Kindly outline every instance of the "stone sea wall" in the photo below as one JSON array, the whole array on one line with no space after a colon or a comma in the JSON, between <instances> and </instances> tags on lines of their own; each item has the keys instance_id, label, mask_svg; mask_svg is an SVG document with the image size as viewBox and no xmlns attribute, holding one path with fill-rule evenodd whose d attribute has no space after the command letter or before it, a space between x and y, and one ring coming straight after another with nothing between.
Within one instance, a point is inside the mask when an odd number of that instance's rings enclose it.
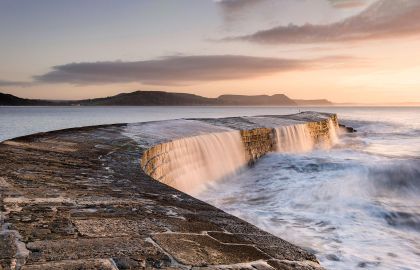
<instances>
[{"instance_id":1,"label":"stone sea wall","mask_svg":"<svg viewBox=\"0 0 420 270\"><path fill-rule=\"evenodd\" d=\"M178 170L185 166L186 171L190 170L191 163L195 165L195 160L189 160L188 164L175 160L171 153L180 151L179 147L184 147L184 154L188 155L195 151L203 152L203 149L194 149L187 144L178 143L186 138L180 138L176 140L155 145L148 149L143 155L141 159L141 165L143 170L154 179L179 189L173 178L170 170L174 169ZM245 129L240 129L240 127L235 127L239 129L243 149L243 153L239 152L240 155L245 155L243 163L238 163L236 167L226 173L231 173L242 166L253 163L266 154L270 152L276 151L277 140L275 127L261 127ZM332 114L316 121L308 121L304 119L296 125L305 125L315 145L325 144L329 144L334 138L335 129L338 128L338 120L336 114ZM229 152L229 149L223 149L219 157L215 156L213 160L208 160L209 163L214 163L216 159L234 154L237 155L238 151L234 153ZM205 179L198 179L207 177L204 175L196 175L191 181L196 181L205 182ZM205 137L201 135L193 137L198 141ZM218 166L213 166L210 170L218 170ZM208 166L205 164L199 164L203 167ZM189 183L190 187L195 183ZM188 193L189 190L181 190ZM172 163L177 165L171 166ZM286 124L284 127L290 126Z\"/></svg>"},{"instance_id":2,"label":"stone sea wall","mask_svg":"<svg viewBox=\"0 0 420 270\"><path fill-rule=\"evenodd\" d=\"M258 129L246 130L242 130L241 135L244 146L246 152L246 156L248 163L252 163L267 153L272 151L275 144L275 139L274 130L270 128L256 128Z\"/></svg>"},{"instance_id":3,"label":"stone sea wall","mask_svg":"<svg viewBox=\"0 0 420 270\"><path fill-rule=\"evenodd\" d=\"M312 270L321 268L314 254L264 231L249 223L159 181L160 177L180 170L180 175L191 170L190 177L214 173L207 168L221 168L225 172L256 159L275 148L273 143L275 127L310 122L320 122L311 124L314 136L327 137L330 115L311 112L287 116L241 117L213 119L190 119L98 126L69 129L31 135L10 140L0 143L0 269L26 270L67 269L96 269L111 270L134 269L204 269L208 270L227 269L244 269L248 270L265 269L293 269ZM185 145L207 150L191 153ZM163 165L174 159L180 161L174 166ZM182 164L191 161L195 165L186 169ZM223 150L234 155L218 155ZM139 168L140 158L145 170ZM179 151L171 154L175 146Z\"/></svg>"}]
</instances>

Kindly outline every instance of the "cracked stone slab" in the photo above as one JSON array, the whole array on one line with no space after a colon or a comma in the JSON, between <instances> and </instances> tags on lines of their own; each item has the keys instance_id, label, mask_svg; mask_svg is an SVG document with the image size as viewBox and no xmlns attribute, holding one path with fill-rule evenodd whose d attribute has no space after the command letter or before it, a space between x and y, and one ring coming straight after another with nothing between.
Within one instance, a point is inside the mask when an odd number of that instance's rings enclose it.
<instances>
[{"instance_id":1,"label":"cracked stone slab","mask_svg":"<svg viewBox=\"0 0 420 270\"><path fill-rule=\"evenodd\" d=\"M284 240L272 235L241 235L247 240L257 244L260 249L271 256L276 259L294 261L308 261L317 262L316 257L312 254L303 249L292 244Z\"/></svg>"},{"instance_id":2,"label":"cracked stone slab","mask_svg":"<svg viewBox=\"0 0 420 270\"><path fill-rule=\"evenodd\" d=\"M93 258L116 257L123 256L133 258L139 261L147 261L167 260L167 256L163 253L154 245L140 238L124 237L125 238L117 237L113 238L71 239L67 239L50 241L37 241L28 243L27 247L31 252L28 258L28 263L33 264L48 261L76 260Z\"/></svg>"},{"instance_id":3,"label":"cracked stone slab","mask_svg":"<svg viewBox=\"0 0 420 270\"><path fill-rule=\"evenodd\" d=\"M160 231L152 222L144 222L141 220L137 220L121 218L97 218L95 219L74 219L73 221L79 233L84 236L91 237L120 237L137 236L144 235L153 231Z\"/></svg>"},{"instance_id":4,"label":"cracked stone slab","mask_svg":"<svg viewBox=\"0 0 420 270\"><path fill-rule=\"evenodd\" d=\"M48 270L52 269L57 270L95 270L99 269L104 270L119 270L116 265L112 259L91 259L87 260L69 260L50 262L39 264L35 264L23 266L20 270Z\"/></svg>"},{"instance_id":5,"label":"cracked stone slab","mask_svg":"<svg viewBox=\"0 0 420 270\"><path fill-rule=\"evenodd\" d=\"M311 261L305 261L301 262L282 260L269 260L268 263L271 266L276 269L287 270L323 270L323 268Z\"/></svg>"},{"instance_id":6,"label":"cracked stone slab","mask_svg":"<svg viewBox=\"0 0 420 270\"><path fill-rule=\"evenodd\" d=\"M178 261L187 265L197 266L218 265L225 265L236 264L246 262L250 262L270 258L268 256L253 246L248 245L226 244L220 242L206 235L190 234L179 234L167 233L153 235L152 237L160 246L174 257Z\"/></svg>"},{"instance_id":7,"label":"cracked stone slab","mask_svg":"<svg viewBox=\"0 0 420 270\"><path fill-rule=\"evenodd\" d=\"M223 232L207 232L208 235L217 240L220 242L225 243L244 244L253 244L253 243L240 235L236 234L227 233Z\"/></svg>"}]
</instances>

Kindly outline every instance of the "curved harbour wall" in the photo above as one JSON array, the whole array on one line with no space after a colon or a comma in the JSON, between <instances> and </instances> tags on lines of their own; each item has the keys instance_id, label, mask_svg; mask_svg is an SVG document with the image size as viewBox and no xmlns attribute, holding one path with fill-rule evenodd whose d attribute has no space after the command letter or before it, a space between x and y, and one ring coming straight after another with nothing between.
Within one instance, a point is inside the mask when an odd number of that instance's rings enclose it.
<instances>
[{"instance_id":1,"label":"curved harbour wall","mask_svg":"<svg viewBox=\"0 0 420 270\"><path fill-rule=\"evenodd\" d=\"M126 269L223 269L303 269L308 270L321 269L315 255L264 231L240 219L171 187L181 183L188 190L196 188L200 180L218 179L257 159L266 153L278 149L275 128L307 123L307 127L315 142L331 141L331 122L335 126L337 121L334 115L311 112L285 116L238 117L214 119L187 119L78 128L55 131L18 138L0 143L0 269L77 269L82 268L111 270ZM141 155L144 171L138 168Z\"/></svg>"},{"instance_id":2,"label":"curved harbour wall","mask_svg":"<svg viewBox=\"0 0 420 270\"><path fill-rule=\"evenodd\" d=\"M189 194L195 194L208 182L215 181L231 174L247 164L251 164L264 155L272 151L297 153L309 151L317 147L329 147L337 141L338 120L336 115L330 115L322 120L307 122L302 122L275 127L263 127L206 134L178 139L153 146L144 153L141 160L142 169L154 179Z\"/></svg>"}]
</instances>

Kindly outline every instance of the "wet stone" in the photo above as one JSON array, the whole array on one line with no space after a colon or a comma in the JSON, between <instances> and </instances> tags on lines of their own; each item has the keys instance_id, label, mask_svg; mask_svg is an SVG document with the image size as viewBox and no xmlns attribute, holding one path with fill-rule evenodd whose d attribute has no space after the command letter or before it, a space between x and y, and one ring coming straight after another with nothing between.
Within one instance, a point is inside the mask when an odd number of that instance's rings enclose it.
<instances>
[{"instance_id":1,"label":"wet stone","mask_svg":"<svg viewBox=\"0 0 420 270\"><path fill-rule=\"evenodd\" d=\"M311 262L302 262L304 263L299 262L295 262L279 260L269 260L268 263L271 266L275 269L282 270L320 270L324 269L322 268L318 265L314 264Z\"/></svg>"},{"instance_id":2,"label":"wet stone","mask_svg":"<svg viewBox=\"0 0 420 270\"><path fill-rule=\"evenodd\" d=\"M252 246L242 245L228 245L221 243L206 235L186 234L176 234L169 233L153 235L153 238L160 246L174 256L174 258L184 264L196 266L219 265L224 265L235 264L243 262L250 262L259 260L268 259L269 257Z\"/></svg>"},{"instance_id":3,"label":"wet stone","mask_svg":"<svg viewBox=\"0 0 420 270\"><path fill-rule=\"evenodd\" d=\"M145 264L141 264L141 263L128 257L115 257L117 258L113 258L113 260L117 268L121 270L132 269L138 269L146 266Z\"/></svg>"},{"instance_id":4,"label":"wet stone","mask_svg":"<svg viewBox=\"0 0 420 270\"><path fill-rule=\"evenodd\" d=\"M23 266L21 270L52 270L50 269L59 270L95 270L99 269L104 270L119 270L115 265L110 259L93 259L89 260L70 260L64 261L48 262L40 264L35 264Z\"/></svg>"},{"instance_id":5,"label":"wet stone","mask_svg":"<svg viewBox=\"0 0 420 270\"><path fill-rule=\"evenodd\" d=\"M15 237L13 234L9 233L4 233L0 234L0 260L6 260L12 258L16 253L16 248L14 244L15 238Z\"/></svg>"},{"instance_id":6,"label":"wet stone","mask_svg":"<svg viewBox=\"0 0 420 270\"><path fill-rule=\"evenodd\" d=\"M208 235L217 240L223 243L243 244L252 244L252 242L244 238L240 235L224 233L225 232L207 232Z\"/></svg>"},{"instance_id":7,"label":"wet stone","mask_svg":"<svg viewBox=\"0 0 420 270\"><path fill-rule=\"evenodd\" d=\"M125 255L126 256L140 261L166 259L165 255L152 244L138 238L105 238L83 239L71 239L48 241L41 241L31 242L27 244L27 248L31 251L27 262L33 263L45 261L73 260L93 258L101 258Z\"/></svg>"}]
</instances>

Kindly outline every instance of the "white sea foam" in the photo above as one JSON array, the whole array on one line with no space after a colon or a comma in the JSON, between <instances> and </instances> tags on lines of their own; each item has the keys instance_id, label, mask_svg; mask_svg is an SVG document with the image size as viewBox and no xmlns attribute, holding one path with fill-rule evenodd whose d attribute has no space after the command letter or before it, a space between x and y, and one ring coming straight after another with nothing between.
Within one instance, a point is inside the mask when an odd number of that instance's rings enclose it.
<instances>
[{"instance_id":1,"label":"white sea foam","mask_svg":"<svg viewBox=\"0 0 420 270\"><path fill-rule=\"evenodd\" d=\"M226 181L221 181L198 195L199 198L242 218L278 236L315 252L322 265L328 269L420 269L420 140L419 133L420 127L419 108L414 109L377 109L386 121L376 122L377 113L372 109L354 110L346 116L340 115L345 124L355 127L359 132L354 134L340 135L340 141L336 141L335 133L330 134L331 142L336 144L326 152L323 148L297 155L293 153L277 152L266 156L251 168ZM282 149L301 150L309 147L296 144L296 137L305 137L305 131L289 130L289 141ZM328 124L336 127L333 122Z\"/></svg>"}]
</instances>

